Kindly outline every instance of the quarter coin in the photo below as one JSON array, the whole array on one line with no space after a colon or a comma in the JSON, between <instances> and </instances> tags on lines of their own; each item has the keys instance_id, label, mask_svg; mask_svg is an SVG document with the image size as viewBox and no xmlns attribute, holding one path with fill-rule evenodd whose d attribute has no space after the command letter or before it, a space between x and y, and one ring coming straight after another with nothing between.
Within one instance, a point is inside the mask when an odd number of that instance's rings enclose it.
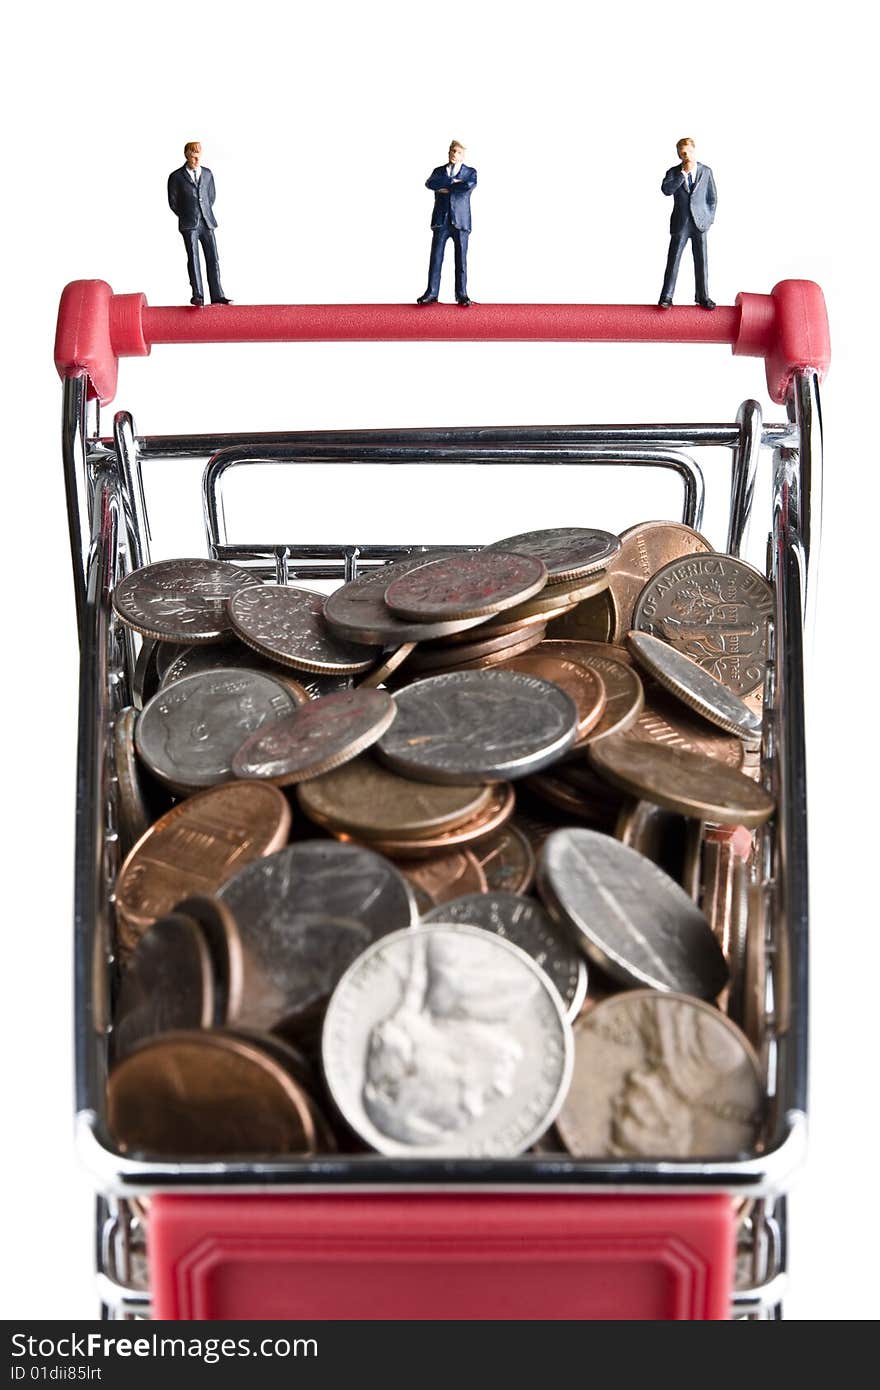
<instances>
[{"instance_id":1,"label":"quarter coin","mask_svg":"<svg viewBox=\"0 0 880 1390\"><path fill-rule=\"evenodd\" d=\"M575 1032L575 1067L571 1088L557 1121L557 1130L570 1154L583 1157L681 1160L731 1158L753 1151L760 1134L764 1111L763 1088L756 1056L743 1034L715 1008L685 996L640 990L612 996L592 1008L578 1023Z\"/></svg>"},{"instance_id":2,"label":"quarter coin","mask_svg":"<svg viewBox=\"0 0 880 1390\"><path fill-rule=\"evenodd\" d=\"M174 1031L145 1042L112 1070L108 1084L108 1122L121 1150L173 1157L218 1157L275 1154L312 1154L315 1150L315 1127L304 1092L283 1067L253 1042L215 1029L198 1032Z\"/></svg>"},{"instance_id":3,"label":"quarter coin","mask_svg":"<svg viewBox=\"0 0 880 1390\"><path fill-rule=\"evenodd\" d=\"M727 982L728 970L720 948L705 917L678 884L644 856L608 836L586 828L564 828L548 836L539 859L537 881L540 894L552 916L575 931L585 954L612 978L627 986L649 985L657 990L678 991L713 1001Z\"/></svg>"},{"instance_id":4,"label":"quarter coin","mask_svg":"<svg viewBox=\"0 0 880 1390\"><path fill-rule=\"evenodd\" d=\"M392 580L385 591L385 601L389 609L402 618L427 622L447 619L486 617L512 607L537 593L547 583L547 571L542 561L528 556L486 550L457 554L422 566Z\"/></svg>"},{"instance_id":5,"label":"quarter coin","mask_svg":"<svg viewBox=\"0 0 880 1390\"><path fill-rule=\"evenodd\" d=\"M395 647L414 641L418 642L445 637L468 629L484 621L482 616L457 619L445 619L429 623L406 621L392 613L385 602L385 590L392 581L438 558L447 558L448 552L426 553L379 567L364 574L335 590L325 601L324 614L328 626L341 637L350 641L387 647Z\"/></svg>"},{"instance_id":6,"label":"quarter coin","mask_svg":"<svg viewBox=\"0 0 880 1390\"><path fill-rule=\"evenodd\" d=\"M369 756L364 756L300 787L298 793L299 806L312 821L330 830L342 830L358 837L386 840L398 838L423 839L454 828L472 819L490 804L492 790L484 785L456 786L438 786L405 778L384 767Z\"/></svg>"},{"instance_id":7,"label":"quarter coin","mask_svg":"<svg viewBox=\"0 0 880 1390\"><path fill-rule=\"evenodd\" d=\"M188 791L214 785L232 777L232 759L248 735L291 714L299 704L284 684L257 671L218 668L182 679L158 691L142 712L136 726L135 739L138 754L150 771L173 788Z\"/></svg>"},{"instance_id":8,"label":"quarter coin","mask_svg":"<svg viewBox=\"0 0 880 1390\"><path fill-rule=\"evenodd\" d=\"M646 585L635 604L632 627L664 640L694 660L739 696L748 695L763 683L767 659L768 622L773 610L773 592L766 579L748 564L725 555L692 555L664 566Z\"/></svg>"},{"instance_id":9,"label":"quarter coin","mask_svg":"<svg viewBox=\"0 0 880 1390\"><path fill-rule=\"evenodd\" d=\"M243 587L255 585L255 576L247 570L223 561L203 558L166 560L135 570L116 585L112 596L114 609L123 622L144 635L162 641L189 644L222 641L231 631L226 609L227 600Z\"/></svg>"},{"instance_id":10,"label":"quarter coin","mask_svg":"<svg viewBox=\"0 0 880 1390\"><path fill-rule=\"evenodd\" d=\"M546 975L525 952L498 936L467 926L432 924L413 932L397 932L372 945L342 978L328 1006L322 1041L322 1058L328 1087L346 1122L374 1149L391 1156L512 1156L526 1151L552 1123L570 1083L572 1050L571 1033L561 999Z\"/></svg>"},{"instance_id":11,"label":"quarter coin","mask_svg":"<svg viewBox=\"0 0 880 1390\"><path fill-rule=\"evenodd\" d=\"M121 977L116 1008L116 1021L113 1034L116 1059L125 1055L146 1038L177 1028L208 1028L216 1021L212 965L206 942L197 923L182 914L174 913L161 918L142 935Z\"/></svg>"},{"instance_id":12,"label":"quarter coin","mask_svg":"<svg viewBox=\"0 0 880 1390\"><path fill-rule=\"evenodd\" d=\"M146 927L191 894L210 895L244 864L279 849L286 841L291 819L290 809L281 790L268 784L236 782L210 789L178 804L153 824L124 860L115 885L115 903L123 945L130 948Z\"/></svg>"},{"instance_id":13,"label":"quarter coin","mask_svg":"<svg viewBox=\"0 0 880 1390\"><path fill-rule=\"evenodd\" d=\"M631 631L627 635L627 645L638 662L668 691L713 724L730 733L747 740L760 739L762 723L761 718L720 681L697 662L651 634Z\"/></svg>"},{"instance_id":14,"label":"quarter coin","mask_svg":"<svg viewBox=\"0 0 880 1390\"><path fill-rule=\"evenodd\" d=\"M547 569L550 583L554 585L586 576L608 565L620 549L620 541L617 536L605 531L585 528L568 527L541 530L524 533L492 543L484 549L499 550L535 556L543 561Z\"/></svg>"},{"instance_id":15,"label":"quarter coin","mask_svg":"<svg viewBox=\"0 0 880 1390\"><path fill-rule=\"evenodd\" d=\"M705 537L685 524L667 521L649 521L631 527L621 533L621 548L609 565L609 590L612 612L611 639L621 643L633 625L633 610L640 593L656 573L670 563L690 555L711 553L713 548Z\"/></svg>"},{"instance_id":16,"label":"quarter coin","mask_svg":"<svg viewBox=\"0 0 880 1390\"><path fill-rule=\"evenodd\" d=\"M228 608L230 622L239 637L262 655L298 670L335 675L355 674L369 670L376 663L376 653L368 647L349 642L335 635L324 621L324 596L315 592L288 586L267 584L248 588L235 595Z\"/></svg>"},{"instance_id":17,"label":"quarter coin","mask_svg":"<svg viewBox=\"0 0 880 1390\"><path fill-rule=\"evenodd\" d=\"M436 922L462 923L494 933L520 947L546 972L562 998L568 1019L573 1020L580 1011L587 991L587 972L583 956L549 916L539 902L504 891L484 891L460 896L451 901L442 902L423 918L424 923Z\"/></svg>"},{"instance_id":18,"label":"quarter coin","mask_svg":"<svg viewBox=\"0 0 880 1390\"><path fill-rule=\"evenodd\" d=\"M377 745L378 753L391 767L405 775L430 781L453 783L501 780L524 776L556 761L573 744L577 731L577 710L571 696L554 684L517 671L488 670L456 672L428 677L397 692L398 717Z\"/></svg>"},{"instance_id":19,"label":"quarter coin","mask_svg":"<svg viewBox=\"0 0 880 1390\"><path fill-rule=\"evenodd\" d=\"M764 788L737 770L702 755L642 742L624 736L589 747L589 756L594 768L605 778L632 796L652 801L680 814L724 825L739 825L752 828L764 823L773 813L775 802Z\"/></svg>"},{"instance_id":20,"label":"quarter coin","mask_svg":"<svg viewBox=\"0 0 880 1390\"><path fill-rule=\"evenodd\" d=\"M267 779L279 785L288 785L313 779L351 760L378 740L394 720L398 709L387 691L364 688L327 695L318 701L310 701L288 717L258 730L245 740L232 759L232 771L236 777Z\"/></svg>"}]
</instances>

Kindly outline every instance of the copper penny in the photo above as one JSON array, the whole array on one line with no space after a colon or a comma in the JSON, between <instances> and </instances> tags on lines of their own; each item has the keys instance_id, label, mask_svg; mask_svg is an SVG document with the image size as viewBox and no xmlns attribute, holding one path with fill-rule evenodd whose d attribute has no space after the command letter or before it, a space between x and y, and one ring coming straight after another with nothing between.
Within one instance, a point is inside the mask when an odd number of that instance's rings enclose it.
<instances>
[{"instance_id":1,"label":"copper penny","mask_svg":"<svg viewBox=\"0 0 880 1390\"><path fill-rule=\"evenodd\" d=\"M509 610L507 617L520 621L542 614L547 621L577 607L580 603L592 599L607 588L607 577L604 571L600 571L586 578L549 584L534 597Z\"/></svg>"},{"instance_id":2,"label":"copper penny","mask_svg":"<svg viewBox=\"0 0 880 1390\"><path fill-rule=\"evenodd\" d=\"M497 652L503 652L513 647L517 647L531 635L531 631L516 626L511 632L487 637L481 636L476 640L449 646L442 644L422 646L409 664L410 670L420 672L468 663Z\"/></svg>"},{"instance_id":3,"label":"copper penny","mask_svg":"<svg viewBox=\"0 0 880 1390\"><path fill-rule=\"evenodd\" d=\"M498 832L480 843L473 851L486 877L489 891L507 891L519 894L525 894L533 882L535 870L535 856L529 839L515 823L509 822Z\"/></svg>"},{"instance_id":4,"label":"copper penny","mask_svg":"<svg viewBox=\"0 0 880 1390\"><path fill-rule=\"evenodd\" d=\"M650 579L635 604L632 627L669 642L742 697L757 689L764 680L767 659L768 623L773 611L773 592L767 580L755 569L741 561L725 555L694 555L667 565Z\"/></svg>"},{"instance_id":5,"label":"copper penny","mask_svg":"<svg viewBox=\"0 0 880 1390\"><path fill-rule=\"evenodd\" d=\"M203 558L164 560L135 570L116 585L112 597L114 609L123 622L144 635L158 640L190 644L223 641L232 628L227 612L227 600L242 588L258 582L250 571L224 561Z\"/></svg>"},{"instance_id":6,"label":"copper penny","mask_svg":"<svg viewBox=\"0 0 880 1390\"><path fill-rule=\"evenodd\" d=\"M375 688L383 685L387 678L399 668L415 650L417 643L409 642L401 645L384 657L380 664L357 681L358 688Z\"/></svg>"},{"instance_id":7,"label":"copper penny","mask_svg":"<svg viewBox=\"0 0 880 1390\"><path fill-rule=\"evenodd\" d=\"M713 548L705 537L685 524L668 521L649 521L628 528L620 534L621 548L609 565L609 590L612 613L611 640L621 642L633 625L632 617L635 604L642 590L655 574L669 563L689 555L712 552Z\"/></svg>"},{"instance_id":8,"label":"copper penny","mask_svg":"<svg viewBox=\"0 0 880 1390\"><path fill-rule=\"evenodd\" d=\"M385 591L385 602L390 610L401 617L418 621L486 616L506 610L534 595L546 585L547 571L542 561L534 557L500 551L463 552L431 563L392 580Z\"/></svg>"},{"instance_id":9,"label":"copper penny","mask_svg":"<svg viewBox=\"0 0 880 1390\"><path fill-rule=\"evenodd\" d=\"M418 782L397 774L366 755L301 786L297 793L300 807L311 820L334 832L338 830L369 840L424 839L454 828L480 814L490 803L491 793L488 787L477 784L457 786Z\"/></svg>"},{"instance_id":10,"label":"copper penny","mask_svg":"<svg viewBox=\"0 0 880 1390\"><path fill-rule=\"evenodd\" d=\"M522 671L552 682L568 692L575 703L578 715L577 742L582 741L588 733L596 727L606 708L607 698L604 681L596 668L568 660L562 656L544 650L542 644L531 652L509 659L505 664L508 669Z\"/></svg>"},{"instance_id":11,"label":"copper penny","mask_svg":"<svg viewBox=\"0 0 880 1390\"><path fill-rule=\"evenodd\" d=\"M583 640L601 643L609 642L615 624L610 590L607 586L603 591L579 603L566 612L557 615L549 614L548 638L566 640Z\"/></svg>"},{"instance_id":12,"label":"copper penny","mask_svg":"<svg viewBox=\"0 0 880 1390\"><path fill-rule=\"evenodd\" d=\"M589 745L588 754L593 765L603 777L632 796L648 800L684 815L724 825L758 826L768 820L773 813L775 802L768 792L738 771L704 756L654 744L642 743L624 736Z\"/></svg>"},{"instance_id":13,"label":"copper penny","mask_svg":"<svg viewBox=\"0 0 880 1390\"><path fill-rule=\"evenodd\" d=\"M513 788L508 782L491 785L489 802L481 812L465 822L450 830L416 838L391 840L370 838L367 842L373 849L392 858L422 859L439 850L447 850L464 846L473 847L504 825L513 813L516 800ZM335 832L340 840L348 837L343 833Z\"/></svg>"},{"instance_id":14,"label":"copper penny","mask_svg":"<svg viewBox=\"0 0 880 1390\"><path fill-rule=\"evenodd\" d=\"M599 720L583 738L590 744L625 731L633 726L638 718L644 703L644 686L629 662L622 662L617 655L618 649L599 644L573 641L546 643L547 655L557 655L581 665L599 675L605 691L606 703Z\"/></svg>"},{"instance_id":15,"label":"copper penny","mask_svg":"<svg viewBox=\"0 0 880 1390\"><path fill-rule=\"evenodd\" d=\"M718 761L729 767L745 771L746 747L741 739L722 732L691 712L656 685L648 684L645 703L636 721L626 732L627 737L633 740L700 754Z\"/></svg>"},{"instance_id":16,"label":"copper penny","mask_svg":"<svg viewBox=\"0 0 880 1390\"><path fill-rule=\"evenodd\" d=\"M173 1029L206 1028L217 1022L211 957L203 934L197 923L187 916L174 912L158 920L142 935L122 975L116 1006L116 1021L113 1034L115 1055L119 1060L145 1039Z\"/></svg>"},{"instance_id":17,"label":"copper penny","mask_svg":"<svg viewBox=\"0 0 880 1390\"><path fill-rule=\"evenodd\" d=\"M229 783L193 796L173 807L148 830L124 860L116 882L115 899L122 946L130 949L142 931L182 899L194 894L211 894L245 864L279 849L286 841L291 819L290 809L282 792L274 786L257 783Z\"/></svg>"},{"instance_id":18,"label":"copper penny","mask_svg":"<svg viewBox=\"0 0 880 1390\"><path fill-rule=\"evenodd\" d=\"M547 625L547 615L538 613L526 618L511 618L508 613L502 613L499 617L481 622L478 633L481 640L508 635L517 632L524 636L529 628ZM450 636L443 641L442 647L452 649L463 643L470 643L476 640L474 629L470 629ZM434 644L428 644L429 649L434 650ZM437 644L437 650L441 644Z\"/></svg>"},{"instance_id":19,"label":"copper penny","mask_svg":"<svg viewBox=\"0 0 880 1390\"><path fill-rule=\"evenodd\" d=\"M592 786L582 782L579 786L562 775L562 769L558 767L549 772L531 777L528 783L529 789L570 818L585 822L591 827L611 831L618 813L619 800L595 774L591 774Z\"/></svg>"},{"instance_id":20,"label":"copper penny","mask_svg":"<svg viewBox=\"0 0 880 1390\"><path fill-rule=\"evenodd\" d=\"M224 1157L267 1154L312 1154L315 1149L315 1127L303 1090L277 1061L249 1040L217 1030L170 1032L143 1044L113 1069L108 1082L108 1122L120 1149L170 1157Z\"/></svg>"},{"instance_id":21,"label":"copper penny","mask_svg":"<svg viewBox=\"0 0 880 1390\"><path fill-rule=\"evenodd\" d=\"M456 654L450 651L449 658L441 670L432 670L429 674L441 674L456 671L493 669L504 665L509 658L530 650L543 641L545 629L542 625L526 629L518 638L502 648L471 660L459 660Z\"/></svg>"},{"instance_id":22,"label":"copper penny","mask_svg":"<svg viewBox=\"0 0 880 1390\"><path fill-rule=\"evenodd\" d=\"M736 1018L740 1012L739 1005L742 997L748 909L746 868L744 859L736 852L735 843L724 834L713 834L711 827L706 833L703 849L701 884L701 907L721 947L730 971L730 984L718 998L719 1007Z\"/></svg>"},{"instance_id":23,"label":"copper penny","mask_svg":"<svg viewBox=\"0 0 880 1390\"><path fill-rule=\"evenodd\" d=\"M222 1025L233 1021L240 1013L243 984L243 956L241 939L234 916L228 906L215 896L193 895L176 904L174 911L185 915L197 924L202 933L210 956L215 994L215 1023Z\"/></svg>"},{"instance_id":24,"label":"copper penny","mask_svg":"<svg viewBox=\"0 0 880 1390\"><path fill-rule=\"evenodd\" d=\"M472 852L465 850L452 850L418 862L400 863L397 867L413 886L423 889L430 897L434 905L446 903L465 894L485 893L488 887L487 880L479 862Z\"/></svg>"},{"instance_id":25,"label":"copper penny","mask_svg":"<svg viewBox=\"0 0 880 1390\"><path fill-rule=\"evenodd\" d=\"M386 691L368 688L337 692L302 706L289 717L257 730L244 741L231 760L232 772L238 778L269 780L281 786L312 780L352 760L378 740L396 718L396 703Z\"/></svg>"}]
</instances>

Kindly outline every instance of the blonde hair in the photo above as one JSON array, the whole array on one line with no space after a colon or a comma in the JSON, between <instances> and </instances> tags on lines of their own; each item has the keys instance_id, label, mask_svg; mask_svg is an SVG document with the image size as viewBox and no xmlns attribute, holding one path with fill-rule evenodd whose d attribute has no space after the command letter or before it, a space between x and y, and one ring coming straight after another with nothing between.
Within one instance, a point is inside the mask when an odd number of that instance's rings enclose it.
<instances>
[{"instance_id":1,"label":"blonde hair","mask_svg":"<svg viewBox=\"0 0 880 1390\"><path fill-rule=\"evenodd\" d=\"M683 137L677 141L676 146L677 153L683 145L688 144L695 148L695 142L692 137Z\"/></svg>"},{"instance_id":2,"label":"blonde hair","mask_svg":"<svg viewBox=\"0 0 880 1390\"><path fill-rule=\"evenodd\" d=\"M191 152L201 152L201 143L198 141L190 141L185 144L184 149L185 158Z\"/></svg>"},{"instance_id":3,"label":"blonde hair","mask_svg":"<svg viewBox=\"0 0 880 1390\"><path fill-rule=\"evenodd\" d=\"M450 153L453 149L457 148L464 151L466 147L458 140L451 140L449 147Z\"/></svg>"}]
</instances>

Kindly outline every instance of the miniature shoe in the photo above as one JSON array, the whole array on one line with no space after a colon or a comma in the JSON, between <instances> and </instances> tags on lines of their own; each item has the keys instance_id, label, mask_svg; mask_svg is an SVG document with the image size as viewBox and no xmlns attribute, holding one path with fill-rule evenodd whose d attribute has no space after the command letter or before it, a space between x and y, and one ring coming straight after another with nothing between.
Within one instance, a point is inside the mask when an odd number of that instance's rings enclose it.
<instances>
[{"instance_id":1,"label":"miniature shoe","mask_svg":"<svg viewBox=\"0 0 880 1390\"><path fill-rule=\"evenodd\" d=\"M474 302L469 297L465 296L456 300L457 304L464 307L471 306Z\"/></svg>"},{"instance_id":2,"label":"miniature shoe","mask_svg":"<svg viewBox=\"0 0 880 1390\"><path fill-rule=\"evenodd\" d=\"M662 297L658 302L658 307L665 309L672 307L672 299L670 298Z\"/></svg>"},{"instance_id":3,"label":"miniature shoe","mask_svg":"<svg viewBox=\"0 0 880 1390\"><path fill-rule=\"evenodd\" d=\"M708 297L697 301L699 306L707 310L714 310L716 307L716 302Z\"/></svg>"},{"instance_id":4,"label":"miniature shoe","mask_svg":"<svg viewBox=\"0 0 880 1390\"><path fill-rule=\"evenodd\" d=\"M190 301L191 305L195 307L203 307L204 301L202 297L197 296L193 296Z\"/></svg>"},{"instance_id":5,"label":"miniature shoe","mask_svg":"<svg viewBox=\"0 0 880 1390\"><path fill-rule=\"evenodd\" d=\"M424 305L438 302L437 301L437 297L426 293L417 299L417 304Z\"/></svg>"},{"instance_id":6,"label":"miniature shoe","mask_svg":"<svg viewBox=\"0 0 880 1390\"><path fill-rule=\"evenodd\" d=\"M230 304L234 301L224 297L221 297L211 302L217 304L226 305Z\"/></svg>"}]
</instances>

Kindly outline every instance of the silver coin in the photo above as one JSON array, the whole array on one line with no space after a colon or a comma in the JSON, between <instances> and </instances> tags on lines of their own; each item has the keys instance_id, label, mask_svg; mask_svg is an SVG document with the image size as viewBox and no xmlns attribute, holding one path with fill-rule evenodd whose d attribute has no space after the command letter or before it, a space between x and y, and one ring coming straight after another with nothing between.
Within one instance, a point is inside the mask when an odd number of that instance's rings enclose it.
<instances>
[{"instance_id":1,"label":"silver coin","mask_svg":"<svg viewBox=\"0 0 880 1390\"><path fill-rule=\"evenodd\" d=\"M336 636L323 620L324 596L312 591L281 585L261 585L239 592L229 604L230 620L238 636L261 654L296 669L331 674L356 674L375 665L376 653L369 647L348 642Z\"/></svg>"},{"instance_id":2,"label":"silver coin","mask_svg":"<svg viewBox=\"0 0 880 1390\"><path fill-rule=\"evenodd\" d=\"M373 936L369 928L358 920L277 912L243 919L240 926L244 963L241 1005L236 1022L250 1028L282 1031L291 1031L312 1020L329 998L342 975L372 942Z\"/></svg>"},{"instance_id":3,"label":"silver coin","mask_svg":"<svg viewBox=\"0 0 880 1390\"><path fill-rule=\"evenodd\" d=\"M463 923L492 932L520 947L546 972L562 998L569 1020L574 1019L582 1006L587 991L587 973L584 959L537 901L511 892L487 892L465 895L438 905L423 917L423 922Z\"/></svg>"},{"instance_id":4,"label":"silver coin","mask_svg":"<svg viewBox=\"0 0 880 1390\"><path fill-rule=\"evenodd\" d=\"M160 679L160 686L167 686L186 676L217 668L258 670L285 682L297 698L300 689L312 700L352 687L352 677L298 672L295 679L292 670L261 656L252 648L238 641L230 641L221 646L186 647L174 649L176 653Z\"/></svg>"},{"instance_id":5,"label":"silver coin","mask_svg":"<svg viewBox=\"0 0 880 1390\"><path fill-rule=\"evenodd\" d=\"M227 612L227 600L244 586L253 586L257 581L251 572L227 562L203 558L165 560L143 567L126 576L113 590L113 605L119 617L135 630L162 641L187 643L222 641L231 630Z\"/></svg>"},{"instance_id":6,"label":"silver coin","mask_svg":"<svg viewBox=\"0 0 880 1390\"><path fill-rule=\"evenodd\" d=\"M524 533L495 542L487 546L486 550L501 550L534 556L542 560L546 566L551 583L582 577L606 566L621 549L620 537L606 531L586 528L566 527L547 529Z\"/></svg>"},{"instance_id":7,"label":"silver coin","mask_svg":"<svg viewBox=\"0 0 880 1390\"><path fill-rule=\"evenodd\" d=\"M436 924L390 935L370 947L341 978L328 1006L322 1038L322 1058L329 1091L348 1124L373 1148L390 1156L514 1156L527 1150L551 1124L569 1087L573 1039L560 996L545 974L525 952L498 936L464 925Z\"/></svg>"},{"instance_id":8,"label":"silver coin","mask_svg":"<svg viewBox=\"0 0 880 1390\"><path fill-rule=\"evenodd\" d=\"M640 664L667 690L716 726L745 740L761 738L762 719L725 685L695 661L667 643L648 633L632 631L627 636L627 645Z\"/></svg>"},{"instance_id":9,"label":"silver coin","mask_svg":"<svg viewBox=\"0 0 880 1390\"><path fill-rule=\"evenodd\" d=\"M557 1121L557 1130L570 1154L600 1158L701 1159L729 1158L752 1151L760 1134L764 1108L763 1089L755 1055L744 1035L715 1008L685 996L637 990L607 998L586 1013L575 1029L575 1066L571 1088Z\"/></svg>"},{"instance_id":10,"label":"silver coin","mask_svg":"<svg viewBox=\"0 0 880 1390\"><path fill-rule=\"evenodd\" d=\"M429 623L408 621L393 615L385 602L385 591L392 580L422 567L433 559L446 558L448 551L424 554L386 565L365 574L335 590L325 601L324 616L331 629L341 637L351 641L391 647L441 638L466 630L484 622L484 616L443 620Z\"/></svg>"},{"instance_id":11,"label":"silver coin","mask_svg":"<svg viewBox=\"0 0 880 1390\"><path fill-rule=\"evenodd\" d=\"M487 616L498 613L523 602L545 587L548 573L542 561L535 557L504 552L484 550L457 554L429 563L391 580L385 589L385 602L390 610L402 617L418 621L432 622L437 620Z\"/></svg>"},{"instance_id":12,"label":"silver coin","mask_svg":"<svg viewBox=\"0 0 880 1390\"><path fill-rule=\"evenodd\" d=\"M270 779L282 786L313 779L350 761L378 740L394 720L397 710L391 696L384 690L363 688L358 690L338 692L308 703L287 718L257 731L244 741L232 760L232 770L236 777Z\"/></svg>"},{"instance_id":13,"label":"silver coin","mask_svg":"<svg viewBox=\"0 0 880 1390\"><path fill-rule=\"evenodd\" d=\"M542 898L552 915L577 933L586 956L617 981L628 986L648 985L658 990L685 993L713 1001L728 981L728 970L722 951L705 917L679 885L643 855L600 832L580 827L559 829L547 838L538 862L537 884Z\"/></svg>"},{"instance_id":14,"label":"silver coin","mask_svg":"<svg viewBox=\"0 0 880 1390\"><path fill-rule=\"evenodd\" d=\"M440 674L416 682L395 693L399 716L376 746L381 756L393 769L416 779L454 784L514 779L536 771L556 761L573 743L577 734L578 713L572 698L554 683L519 672L503 670L473 670Z\"/></svg>"},{"instance_id":15,"label":"silver coin","mask_svg":"<svg viewBox=\"0 0 880 1390\"><path fill-rule=\"evenodd\" d=\"M133 707L137 710L142 709L145 702L155 691L158 676L157 659L158 650L167 644L159 643L156 639L143 637L132 675L131 687Z\"/></svg>"},{"instance_id":16,"label":"silver coin","mask_svg":"<svg viewBox=\"0 0 880 1390\"><path fill-rule=\"evenodd\" d=\"M664 640L691 658L739 696L748 695L763 683L767 658L768 622L773 610L773 592L766 579L748 564L724 554L694 555L667 563L646 585L635 604L632 627Z\"/></svg>"},{"instance_id":17,"label":"silver coin","mask_svg":"<svg viewBox=\"0 0 880 1390\"><path fill-rule=\"evenodd\" d=\"M184 678L157 692L139 716L135 737L138 754L151 772L172 787L186 791L208 787L230 779L232 758L247 736L264 725L288 717L297 707L297 702L282 682L256 671L217 669Z\"/></svg>"},{"instance_id":18,"label":"silver coin","mask_svg":"<svg viewBox=\"0 0 880 1390\"><path fill-rule=\"evenodd\" d=\"M139 712L131 706L119 711L113 722L113 758L118 790L118 801L119 831L122 850L126 854L148 829L151 821L145 800L141 783L139 766L135 753L134 734Z\"/></svg>"}]
</instances>

